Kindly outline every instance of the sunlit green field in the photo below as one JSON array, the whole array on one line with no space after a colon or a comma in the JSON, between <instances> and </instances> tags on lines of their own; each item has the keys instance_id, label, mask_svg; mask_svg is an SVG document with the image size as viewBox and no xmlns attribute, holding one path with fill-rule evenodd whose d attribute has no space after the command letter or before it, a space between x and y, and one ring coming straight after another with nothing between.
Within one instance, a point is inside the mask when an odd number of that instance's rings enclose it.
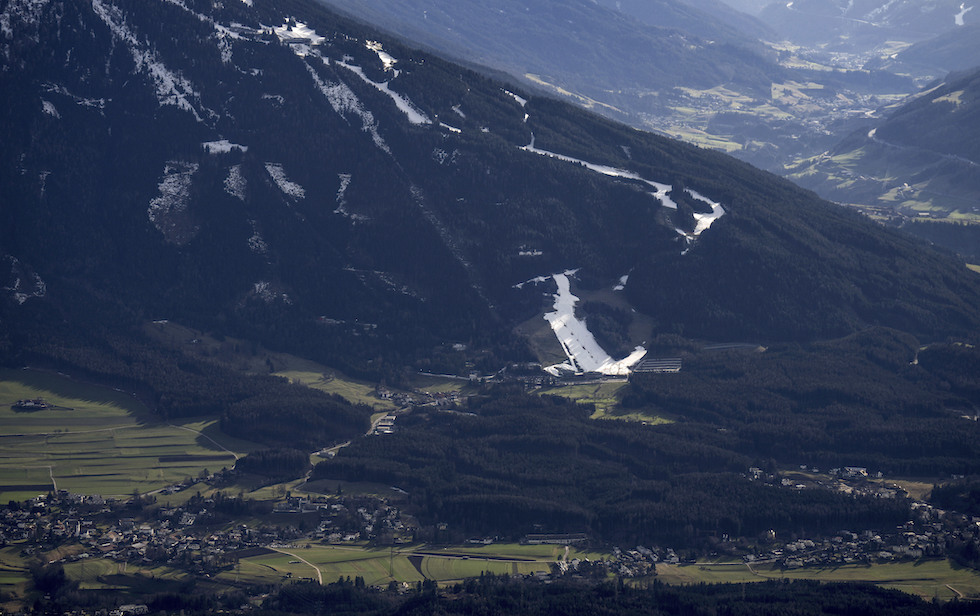
<instances>
[{"instance_id":1,"label":"sunlit green field","mask_svg":"<svg viewBox=\"0 0 980 616\"><path fill-rule=\"evenodd\" d=\"M925 561L879 564L871 566L853 565L825 568L804 568L785 571L768 565L747 565L739 561L719 562L703 562L692 565L657 565L658 580L668 583L681 584L712 583L732 583L758 581L766 579L805 579L829 582L834 581L866 582L896 589L930 599L935 597L944 600L962 597L980 597L980 572L957 566L947 560L929 560Z\"/></svg>"},{"instance_id":2,"label":"sunlit green field","mask_svg":"<svg viewBox=\"0 0 980 616\"><path fill-rule=\"evenodd\" d=\"M228 437L219 431L215 419L184 420L173 424L159 423L139 401L126 393L78 382L58 374L29 370L0 370L0 500L22 500L53 489L66 489L74 493L128 496L135 490L144 493L197 475L205 468L213 471L233 465L237 456L255 448L251 443ZM20 399L41 397L52 407L47 409L27 412L13 410L10 405Z\"/></svg>"},{"instance_id":3,"label":"sunlit green field","mask_svg":"<svg viewBox=\"0 0 980 616\"><path fill-rule=\"evenodd\" d=\"M299 383L329 393L339 395L352 403L368 405L381 410L395 409L395 404L387 400L382 400L375 396L375 386L331 373L314 372L298 370L288 370L290 371L277 372L276 375L286 377L292 382Z\"/></svg>"},{"instance_id":4,"label":"sunlit green field","mask_svg":"<svg viewBox=\"0 0 980 616\"><path fill-rule=\"evenodd\" d=\"M612 419L624 421L633 421L653 425L672 423L671 419L664 417L640 412L624 413L616 413L620 401L619 394L621 389L626 386L627 382L606 382L598 384L585 384L551 388L540 390L541 394L555 395L565 397L582 403L595 405L595 412L591 415L592 419Z\"/></svg>"}]
</instances>

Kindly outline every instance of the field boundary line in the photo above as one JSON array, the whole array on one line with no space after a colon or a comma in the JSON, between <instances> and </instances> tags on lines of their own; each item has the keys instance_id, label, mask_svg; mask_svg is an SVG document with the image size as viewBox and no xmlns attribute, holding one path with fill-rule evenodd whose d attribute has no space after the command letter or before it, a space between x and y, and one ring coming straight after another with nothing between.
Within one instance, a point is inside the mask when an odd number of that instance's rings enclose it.
<instances>
[{"instance_id":1,"label":"field boundary line","mask_svg":"<svg viewBox=\"0 0 980 616\"><path fill-rule=\"evenodd\" d=\"M279 548L271 548L274 550L281 553L295 558L309 566L315 570L317 574L318 583L322 585L323 583L321 570L315 565L298 555L284 550Z\"/></svg>"},{"instance_id":2,"label":"field boundary line","mask_svg":"<svg viewBox=\"0 0 980 616\"><path fill-rule=\"evenodd\" d=\"M235 452L228 449L209 436L200 431L188 427L171 424L166 424L173 428L189 431L197 434L206 439L222 450L233 455L236 461L240 459L240 456Z\"/></svg>"}]
</instances>

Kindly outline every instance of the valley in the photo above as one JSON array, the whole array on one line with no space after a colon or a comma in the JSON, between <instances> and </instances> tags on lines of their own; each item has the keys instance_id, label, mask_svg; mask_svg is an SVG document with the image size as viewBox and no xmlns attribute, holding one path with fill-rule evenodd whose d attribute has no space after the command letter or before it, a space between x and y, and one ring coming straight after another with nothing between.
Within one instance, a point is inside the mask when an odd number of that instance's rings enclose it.
<instances>
[{"instance_id":1,"label":"valley","mask_svg":"<svg viewBox=\"0 0 980 616\"><path fill-rule=\"evenodd\" d=\"M442 3L421 14L453 47L446 53L410 24L340 13L312 0L0 0L0 403L0 601L5 611L66 614L569 613L840 613L976 613L980 458L980 277L959 256L874 221L731 156L640 128L696 134L779 167L791 153L801 177L916 201L899 207L959 216L928 197L943 181L969 194L975 142L948 120L973 117L972 74L954 75L907 100L930 71L875 67L857 37L824 46L760 43L772 27L707 0L677 1L636 2ZM915 158L930 150L940 158L920 175L864 155L875 150ZM415 0L382 7L392 19L420 16ZM922 226L946 243L971 244L948 228ZM471 41L491 46L483 56L457 54ZM898 63L910 39L885 45Z\"/></svg>"}]
</instances>

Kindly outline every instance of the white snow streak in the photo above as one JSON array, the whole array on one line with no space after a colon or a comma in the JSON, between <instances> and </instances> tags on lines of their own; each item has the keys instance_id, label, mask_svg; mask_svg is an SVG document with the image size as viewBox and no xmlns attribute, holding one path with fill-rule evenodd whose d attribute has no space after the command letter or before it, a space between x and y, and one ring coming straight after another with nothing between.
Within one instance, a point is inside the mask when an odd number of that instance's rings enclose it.
<instances>
[{"instance_id":1,"label":"white snow streak","mask_svg":"<svg viewBox=\"0 0 980 616\"><path fill-rule=\"evenodd\" d=\"M595 372L608 375L628 375L630 368L646 355L646 350L639 345L628 357L618 361L611 358L598 344L584 321L574 318L574 307L578 300L570 291L568 276L571 272L552 275L558 286L558 291L555 295L554 312L548 313L543 317L549 322L569 361L548 367L544 369L555 376L570 372L578 374L589 372Z\"/></svg>"},{"instance_id":2,"label":"white snow streak","mask_svg":"<svg viewBox=\"0 0 980 616\"><path fill-rule=\"evenodd\" d=\"M582 160L540 149L534 147L535 140L533 134L529 146L522 146L521 149L530 152L559 159L563 161L579 164L590 170L604 175L640 181L649 185L657 191L651 194L659 200L663 206L675 210L677 206L667 194L671 189L670 185L660 183L644 179L636 173L626 170L587 162Z\"/></svg>"},{"instance_id":3,"label":"white snow streak","mask_svg":"<svg viewBox=\"0 0 980 616\"><path fill-rule=\"evenodd\" d=\"M345 117L352 114L356 116L361 120L364 131L369 133L378 148L390 155L390 149L379 133L377 123L372 113L364 108L354 92L344 82L324 82L312 67L308 63L306 66L319 90L327 99L334 111Z\"/></svg>"},{"instance_id":4,"label":"white snow streak","mask_svg":"<svg viewBox=\"0 0 980 616\"><path fill-rule=\"evenodd\" d=\"M342 62L337 62L337 64L355 73L364 81L390 97L395 103L398 109L404 113L412 124L431 124L432 122L425 113L420 110L410 101L406 97L391 90L388 82L378 83L373 81L365 75L363 71L360 67Z\"/></svg>"},{"instance_id":5,"label":"white snow streak","mask_svg":"<svg viewBox=\"0 0 980 616\"><path fill-rule=\"evenodd\" d=\"M692 235L697 238L701 233L709 228L714 222L725 214L725 210L718 202L714 202L693 190L689 189L684 190L695 199L704 202L711 206L713 212L705 214L695 212L694 217L696 221L696 225Z\"/></svg>"},{"instance_id":6,"label":"white snow streak","mask_svg":"<svg viewBox=\"0 0 980 616\"><path fill-rule=\"evenodd\" d=\"M152 49L141 49L138 37L129 28L125 22L121 12L117 7L105 4L100 0L91 0L94 11L110 29L114 36L126 44L136 65L136 70L148 74L156 87L157 100L160 105L173 105L192 114L198 122L203 122L202 117L190 100L201 98L190 81L181 75L168 69ZM202 106L201 110L211 117L215 116L214 112Z\"/></svg>"},{"instance_id":7,"label":"white snow streak","mask_svg":"<svg viewBox=\"0 0 980 616\"><path fill-rule=\"evenodd\" d=\"M57 119L60 119L61 117L54 104L46 100L42 100L42 108L43 112L47 114L52 116Z\"/></svg>"},{"instance_id":8,"label":"white snow streak","mask_svg":"<svg viewBox=\"0 0 980 616\"><path fill-rule=\"evenodd\" d=\"M285 194L295 199L305 199L305 189L298 184L289 180L285 173L283 166L280 163L266 162L265 167L266 171L280 190Z\"/></svg>"},{"instance_id":9,"label":"white snow streak","mask_svg":"<svg viewBox=\"0 0 980 616\"><path fill-rule=\"evenodd\" d=\"M613 291L620 291L624 290L626 285L628 281L629 276L628 274L620 277L618 284L613 287Z\"/></svg>"},{"instance_id":10,"label":"white snow streak","mask_svg":"<svg viewBox=\"0 0 980 616\"><path fill-rule=\"evenodd\" d=\"M523 107L525 107L527 103L527 100L509 91L503 90L504 93L511 97Z\"/></svg>"},{"instance_id":11,"label":"white snow streak","mask_svg":"<svg viewBox=\"0 0 980 616\"><path fill-rule=\"evenodd\" d=\"M366 47L371 50L375 51L382 63L385 70L393 70L396 78L399 72L392 67L399 61L384 51L381 43L376 41L366 41Z\"/></svg>"}]
</instances>

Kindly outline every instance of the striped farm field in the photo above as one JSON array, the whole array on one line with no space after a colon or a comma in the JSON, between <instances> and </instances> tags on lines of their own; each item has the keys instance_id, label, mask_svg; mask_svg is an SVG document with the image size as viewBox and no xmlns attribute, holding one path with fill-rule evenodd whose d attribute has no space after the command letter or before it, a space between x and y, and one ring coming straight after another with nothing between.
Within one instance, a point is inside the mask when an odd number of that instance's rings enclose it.
<instances>
[{"instance_id":1,"label":"striped farm field","mask_svg":"<svg viewBox=\"0 0 980 616\"><path fill-rule=\"evenodd\" d=\"M145 493L199 474L203 469L216 470L233 465L237 457L255 448L251 443L230 438L220 432L215 419L184 420L173 424L161 423L134 397L123 392L79 382L64 375L26 369L22 370L0 370L0 501L21 500L55 489L66 489L74 493L110 496L129 496L135 491ZM22 412L12 407L18 400L42 398L49 408Z\"/></svg>"}]
</instances>

